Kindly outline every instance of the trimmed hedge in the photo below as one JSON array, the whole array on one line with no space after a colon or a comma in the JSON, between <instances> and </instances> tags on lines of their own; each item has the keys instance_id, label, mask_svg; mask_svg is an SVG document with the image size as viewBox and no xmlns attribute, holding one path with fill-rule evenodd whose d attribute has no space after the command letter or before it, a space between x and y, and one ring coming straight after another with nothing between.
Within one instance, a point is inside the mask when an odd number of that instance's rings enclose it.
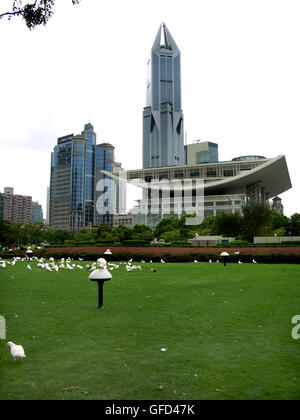
<instances>
[{"instance_id":1,"label":"trimmed hedge","mask_svg":"<svg viewBox=\"0 0 300 420\"><path fill-rule=\"evenodd\" d=\"M126 246L135 246L133 247L140 246L148 246L150 243L150 241L144 240L124 240L121 244L121 245Z\"/></svg>"}]
</instances>

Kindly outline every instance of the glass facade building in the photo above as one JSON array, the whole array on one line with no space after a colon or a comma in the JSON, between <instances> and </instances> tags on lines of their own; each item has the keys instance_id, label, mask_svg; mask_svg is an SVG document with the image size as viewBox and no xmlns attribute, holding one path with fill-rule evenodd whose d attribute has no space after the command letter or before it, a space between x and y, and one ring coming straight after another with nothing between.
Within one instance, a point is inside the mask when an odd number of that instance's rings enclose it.
<instances>
[{"instance_id":1,"label":"glass facade building","mask_svg":"<svg viewBox=\"0 0 300 420\"><path fill-rule=\"evenodd\" d=\"M109 176L102 172L105 171L112 173L114 170L114 146L108 143L103 143L96 146L95 159L95 221L96 225L107 222L105 216L108 214L112 214L114 210L114 180Z\"/></svg>"},{"instance_id":2,"label":"glass facade building","mask_svg":"<svg viewBox=\"0 0 300 420\"><path fill-rule=\"evenodd\" d=\"M43 213L42 206L37 202L32 202L32 223L38 222L42 222L43 224Z\"/></svg>"},{"instance_id":3,"label":"glass facade building","mask_svg":"<svg viewBox=\"0 0 300 420\"><path fill-rule=\"evenodd\" d=\"M114 147L107 143L96 145L96 134L92 125L89 123L84 126L84 130L78 135L71 134L63 137L58 138L57 144L54 148L51 158L51 168L49 210L49 227L55 229L65 229L73 231L77 231L84 228L89 228L102 222L101 215L113 212L114 190L114 184L112 178L103 174L103 170L113 173L114 167ZM98 204L103 200L102 205Z\"/></svg>"},{"instance_id":4,"label":"glass facade building","mask_svg":"<svg viewBox=\"0 0 300 420\"><path fill-rule=\"evenodd\" d=\"M152 48L147 68L146 106L143 112L143 168L174 166L184 165L184 138L183 115L181 107L181 77L180 52L165 24L162 23L159 30Z\"/></svg>"}]
</instances>

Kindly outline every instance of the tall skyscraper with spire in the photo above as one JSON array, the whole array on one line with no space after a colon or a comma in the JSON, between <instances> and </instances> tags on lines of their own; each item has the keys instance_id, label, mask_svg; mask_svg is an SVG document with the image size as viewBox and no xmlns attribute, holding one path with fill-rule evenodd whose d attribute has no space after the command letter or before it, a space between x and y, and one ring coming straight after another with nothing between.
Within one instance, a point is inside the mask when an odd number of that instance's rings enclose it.
<instances>
[{"instance_id":1,"label":"tall skyscraper with spire","mask_svg":"<svg viewBox=\"0 0 300 420\"><path fill-rule=\"evenodd\" d=\"M184 138L183 115L181 104L181 75L180 52L168 29L163 22L160 27L152 48L148 63L147 76L146 106L143 112L143 168L174 166L184 165Z\"/></svg>"}]
</instances>

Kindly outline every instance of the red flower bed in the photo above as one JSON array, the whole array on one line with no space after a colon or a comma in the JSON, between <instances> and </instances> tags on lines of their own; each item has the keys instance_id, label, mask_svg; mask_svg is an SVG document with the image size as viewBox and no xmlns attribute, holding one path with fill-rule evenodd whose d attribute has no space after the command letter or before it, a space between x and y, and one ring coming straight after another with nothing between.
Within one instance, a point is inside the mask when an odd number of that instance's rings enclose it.
<instances>
[{"instance_id":1,"label":"red flower bed","mask_svg":"<svg viewBox=\"0 0 300 420\"><path fill-rule=\"evenodd\" d=\"M235 252L239 251L239 255L289 255L300 256L300 246L291 246L287 247L244 247L238 248L234 247L232 248L200 247L186 247L188 248L180 247L109 247L113 255L125 254L129 254L136 257L143 256L147 256L150 258L170 256L176 257L177 256L185 257L183 256L210 255L219 256L222 251L225 250L231 255L236 255ZM64 247L60 248L48 248L46 253L57 254L83 254L87 255L92 254L97 254L101 257L107 248L108 247Z\"/></svg>"}]
</instances>

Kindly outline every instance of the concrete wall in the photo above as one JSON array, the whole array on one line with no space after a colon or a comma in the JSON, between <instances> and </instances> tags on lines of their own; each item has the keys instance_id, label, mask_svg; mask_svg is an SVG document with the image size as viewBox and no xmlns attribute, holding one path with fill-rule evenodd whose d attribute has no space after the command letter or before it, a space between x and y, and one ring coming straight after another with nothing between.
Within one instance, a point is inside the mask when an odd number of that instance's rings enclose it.
<instances>
[{"instance_id":1,"label":"concrete wall","mask_svg":"<svg viewBox=\"0 0 300 420\"><path fill-rule=\"evenodd\" d=\"M274 237L254 237L254 243L258 243L256 244L263 243L274 243L291 242L300 241L300 236L284 236L278 237L272 236Z\"/></svg>"}]
</instances>

